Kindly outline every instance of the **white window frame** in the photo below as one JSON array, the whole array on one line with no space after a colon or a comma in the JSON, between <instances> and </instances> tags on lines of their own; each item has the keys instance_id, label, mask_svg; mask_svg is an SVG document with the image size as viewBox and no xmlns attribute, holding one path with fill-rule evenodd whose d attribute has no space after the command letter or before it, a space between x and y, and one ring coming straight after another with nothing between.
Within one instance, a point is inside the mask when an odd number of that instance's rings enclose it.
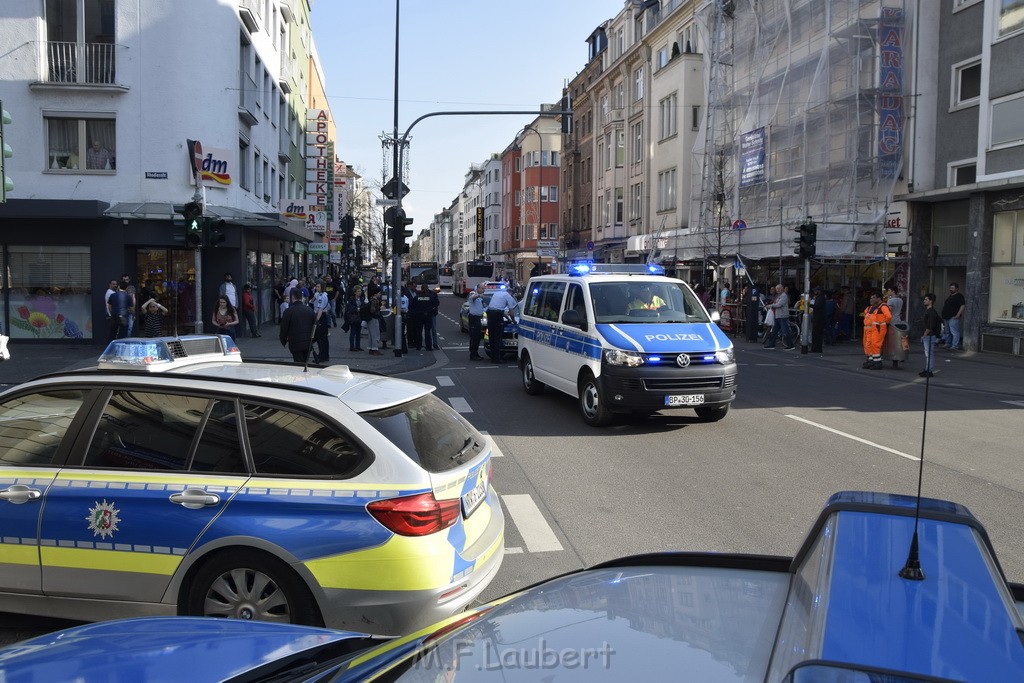
<instances>
[{"instance_id":1,"label":"white window frame","mask_svg":"<svg viewBox=\"0 0 1024 683\"><path fill-rule=\"evenodd\" d=\"M632 129L631 141L633 148L631 156L631 163L636 164L643 162L643 122L638 122L633 124Z\"/></svg>"},{"instance_id":2,"label":"white window frame","mask_svg":"<svg viewBox=\"0 0 1024 683\"><path fill-rule=\"evenodd\" d=\"M630 213L629 218L632 220L643 219L642 188L642 182L633 184L631 189Z\"/></svg>"},{"instance_id":3,"label":"white window frame","mask_svg":"<svg viewBox=\"0 0 1024 683\"><path fill-rule=\"evenodd\" d=\"M966 70L975 66L981 67L982 62L981 57L979 56L953 64L951 67L951 76L950 105L949 110L952 111L978 106L980 102L980 75L979 78L979 95L968 99L960 99L961 81L961 76Z\"/></svg>"},{"instance_id":4,"label":"white window frame","mask_svg":"<svg viewBox=\"0 0 1024 683\"><path fill-rule=\"evenodd\" d=\"M100 175L113 175L117 174L116 161L117 154L116 143L114 150L107 150L115 160L113 167L109 169L88 169L86 153L92 141L88 139L87 121L108 121L113 124L114 130L115 144L117 139L118 120L115 112L60 111L52 110L42 110L43 130L44 171L48 173ZM78 169L53 168L53 160L51 156L51 148L49 138L49 119L73 120L77 122L78 132L78 150L72 150L79 158ZM13 129L7 129L8 136Z\"/></svg>"},{"instance_id":5,"label":"white window frame","mask_svg":"<svg viewBox=\"0 0 1024 683\"><path fill-rule=\"evenodd\" d=\"M675 187L676 181L677 170L675 167L659 172L657 177L658 183L658 211L672 211L677 208Z\"/></svg>"},{"instance_id":6,"label":"white window frame","mask_svg":"<svg viewBox=\"0 0 1024 683\"><path fill-rule=\"evenodd\" d=\"M947 187L962 187L955 184L956 178L956 173L959 169L971 166L975 166L977 181L977 158L967 159L959 160L947 163Z\"/></svg>"},{"instance_id":7,"label":"white window frame","mask_svg":"<svg viewBox=\"0 0 1024 683\"><path fill-rule=\"evenodd\" d=\"M659 100L659 142L674 136L678 133L678 124L677 120L678 104L678 93L675 92Z\"/></svg>"},{"instance_id":8,"label":"white window frame","mask_svg":"<svg viewBox=\"0 0 1024 683\"><path fill-rule=\"evenodd\" d=\"M993 42L999 42L1024 33L1024 20L1016 27L1005 33L1000 33L999 24L1003 0L994 0L991 5L993 9L993 15L992 19L993 23Z\"/></svg>"},{"instance_id":9,"label":"white window frame","mask_svg":"<svg viewBox=\"0 0 1024 683\"><path fill-rule=\"evenodd\" d=\"M640 66L634 73L634 78L633 101L641 101L644 96L644 67Z\"/></svg>"},{"instance_id":10,"label":"white window frame","mask_svg":"<svg viewBox=\"0 0 1024 683\"><path fill-rule=\"evenodd\" d=\"M977 4L984 1L982 0L954 0L952 12L955 13L960 11L966 8Z\"/></svg>"},{"instance_id":11,"label":"white window frame","mask_svg":"<svg viewBox=\"0 0 1024 683\"><path fill-rule=\"evenodd\" d=\"M992 135L994 127L993 121L996 108L1001 105L1016 100L1024 100L1024 90L1019 92L1003 97L991 101L988 114L989 118L989 131L988 150L994 150L1008 148L1024 145L1024 123L1022 127L1021 135L1017 138L1012 140L995 143L992 139ZM1021 118L1020 121L1024 122L1024 118Z\"/></svg>"}]
</instances>

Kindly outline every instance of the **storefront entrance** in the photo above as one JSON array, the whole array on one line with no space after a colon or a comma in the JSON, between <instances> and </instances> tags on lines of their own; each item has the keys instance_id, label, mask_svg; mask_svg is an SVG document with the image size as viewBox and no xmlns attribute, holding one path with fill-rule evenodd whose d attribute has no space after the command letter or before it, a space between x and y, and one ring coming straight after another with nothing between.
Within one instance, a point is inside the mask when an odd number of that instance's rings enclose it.
<instances>
[{"instance_id":1,"label":"storefront entrance","mask_svg":"<svg viewBox=\"0 0 1024 683\"><path fill-rule=\"evenodd\" d=\"M147 287L150 295L157 299L168 311L164 319L164 334L189 333L195 329L196 284L195 251L187 249L139 249L136 253L136 267L135 280L138 290L138 306L144 304L143 294Z\"/></svg>"}]
</instances>

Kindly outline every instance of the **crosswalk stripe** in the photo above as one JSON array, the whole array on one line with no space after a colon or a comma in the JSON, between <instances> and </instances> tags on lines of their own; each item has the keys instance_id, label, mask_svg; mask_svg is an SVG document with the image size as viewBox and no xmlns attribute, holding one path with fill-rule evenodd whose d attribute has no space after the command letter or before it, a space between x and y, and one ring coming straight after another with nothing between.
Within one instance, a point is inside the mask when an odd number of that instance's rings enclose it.
<instances>
[{"instance_id":1,"label":"crosswalk stripe","mask_svg":"<svg viewBox=\"0 0 1024 683\"><path fill-rule=\"evenodd\" d=\"M500 497L516 527L522 537L529 552L539 552L560 551L564 549L533 499L529 494L508 494Z\"/></svg>"},{"instance_id":2,"label":"crosswalk stripe","mask_svg":"<svg viewBox=\"0 0 1024 683\"><path fill-rule=\"evenodd\" d=\"M454 382L450 377L446 376L437 376L436 379L439 386L443 386L447 387L450 386L454 386Z\"/></svg>"},{"instance_id":3,"label":"crosswalk stripe","mask_svg":"<svg viewBox=\"0 0 1024 683\"><path fill-rule=\"evenodd\" d=\"M1014 405L1020 407L1024 407L1024 401L1008 401L1004 400L1003 403Z\"/></svg>"},{"instance_id":4,"label":"crosswalk stripe","mask_svg":"<svg viewBox=\"0 0 1024 683\"><path fill-rule=\"evenodd\" d=\"M450 397L449 401L453 408L460 413L473 413L473 410L465 399L461 397Z\"/></svg>"}]
</instances>

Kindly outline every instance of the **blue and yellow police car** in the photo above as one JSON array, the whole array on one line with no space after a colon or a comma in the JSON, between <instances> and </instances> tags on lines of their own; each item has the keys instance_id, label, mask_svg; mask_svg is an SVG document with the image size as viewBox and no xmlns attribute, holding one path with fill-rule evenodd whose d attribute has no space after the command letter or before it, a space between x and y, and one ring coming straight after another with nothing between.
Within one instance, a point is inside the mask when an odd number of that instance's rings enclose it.
<instances>
[{"instance_id":1,"label":"blue and yellow police car","mask_svg":"<svg viewBox=\"0 0 1024 683\"><path fill-rule=\"evenodd\" d=\"M635 264L576 264L567 274L538 276L529 281L518 331L518 353L523 387L528 394L538 394L546 385L577 398L584 421L593 426L607 425L616 414L627 413L646 415L665 409L693 408L701 421L722 420L737 392L737 373L733 345L717 324L718 312L708 313L687 283L665 276L662 266Z\"/></svg>"},{"instance_id":2,"label":"blue and yellow police car","mask_svg":"<svg viewBox=\"0 0 1024 683\"><path fill-rule=\"evenodd\" d=\"M502 562L504 519L491 484L491 450L486 439L424 384L350 371L345 365L305 369L294 364L244 363L229 336L198 335L175 338L115 340L93 368L41 377L0 394L0 604L3 611L91 620L150 615L196 615L332 626L377 634L397 634L434 622L463 608L492 580Z\"/></svg>"}]
</instances>

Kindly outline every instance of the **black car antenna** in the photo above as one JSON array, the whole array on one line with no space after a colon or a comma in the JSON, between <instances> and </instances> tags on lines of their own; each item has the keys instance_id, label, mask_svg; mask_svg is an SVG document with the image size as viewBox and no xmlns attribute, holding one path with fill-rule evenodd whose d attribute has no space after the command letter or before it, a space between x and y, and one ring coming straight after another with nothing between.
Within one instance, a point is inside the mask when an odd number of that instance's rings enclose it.
<instances>
[{"instance_id":1,"label":"black car antenna","mask_svg":"<svg viewBox=\"0 0 1024 683\"><path fill-rule=\"evenodd\" d=\"M918 536L921 501L921 495L925 449L925 440L930 382L930 377L925 378L925 393L922 430L921 445L914 525L914 530L906 563L899 572L899 576L904 579L918 581L925 580L925 574L921 566L919 555L919 543Z\"/></svg>"}]
</instances>

